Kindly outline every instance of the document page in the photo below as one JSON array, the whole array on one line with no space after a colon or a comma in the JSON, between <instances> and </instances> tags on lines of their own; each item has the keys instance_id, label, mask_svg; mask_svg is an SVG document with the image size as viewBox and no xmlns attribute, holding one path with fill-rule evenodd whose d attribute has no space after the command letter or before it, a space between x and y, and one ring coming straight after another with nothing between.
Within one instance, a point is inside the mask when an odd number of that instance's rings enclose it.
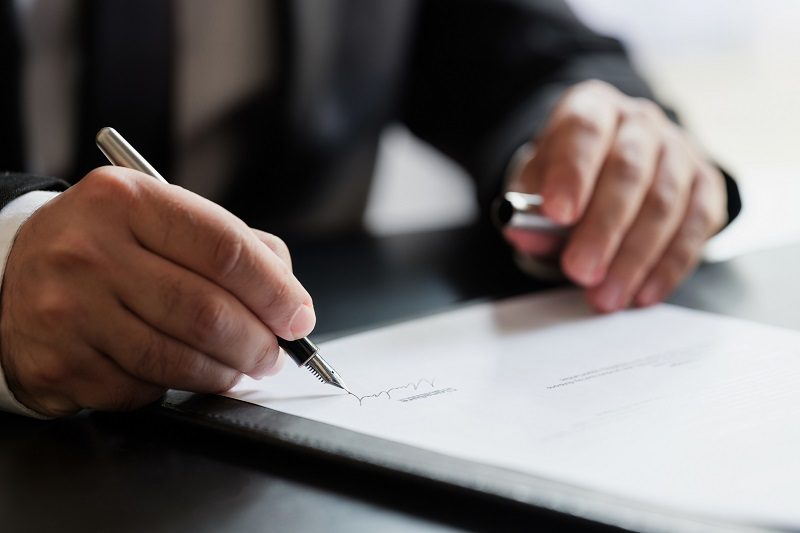
<instances>
[{"instance_id":1,"label":"document page","mask_svg":"<svg viewBox=\"0 0 800 533\"><path fill-rule=\"evenodd\" d=\"M667 305L600 316L590 310L578 291L566 290L472 306L323 343L320 350L351 388L353 395L318 382L307 372L288 364L278 376L241 382L228 396L306 418L452 456L524 472L670 510L746 523L800 525L800 333Z\"/></svg>"}]
</instances>

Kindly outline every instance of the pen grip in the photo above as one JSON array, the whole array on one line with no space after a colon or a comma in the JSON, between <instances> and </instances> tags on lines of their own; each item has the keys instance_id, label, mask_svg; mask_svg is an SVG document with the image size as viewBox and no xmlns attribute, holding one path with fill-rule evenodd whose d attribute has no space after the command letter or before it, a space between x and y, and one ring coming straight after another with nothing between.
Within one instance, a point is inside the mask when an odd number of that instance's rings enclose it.
<instances>
[{"instance_id":1,"label":"pen grip","mask_svg":"<svg viewBox=\"0 0 800 533\"><path fill-rule=\"evenodd\" d=\"M303 365L320 350L319 349L308 337L292 341L286 340L278 337L278 343L295 362L299 366Z\"/></svg>"}]
</instances>

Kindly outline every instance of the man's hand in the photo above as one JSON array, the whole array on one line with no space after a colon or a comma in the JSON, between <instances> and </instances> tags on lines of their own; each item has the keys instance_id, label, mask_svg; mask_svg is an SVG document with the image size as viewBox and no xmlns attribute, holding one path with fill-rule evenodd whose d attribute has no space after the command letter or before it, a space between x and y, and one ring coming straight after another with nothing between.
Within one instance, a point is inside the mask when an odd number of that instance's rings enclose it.
<instances>
[{"instance_id":1,"label":"man's hand","mask_svg":"<svg viewBox=\"0 0 800 533\"><path fill-rule=\"evenodd\" d=\"M655 104L647 100L628 97L609 85L594 80L577 85L568 91L556 107L536 145L536 149L510 186L511 190L540 193L543 197L542 212L557 223L575 226L563 250L554 237L517 229L505 229L506 239L521 253L539 257L547 257L559 252L562 269L569 278L587 289L588 301L600 311L609 312L634 304L644 306L658 302L672 292L697 264L705 241L723 227L727 220L725 184L721 173L705 159L680 128L673 124Z\"/></svg>"},{"instance_id":2,"label":"man's hand","mask_svg":"<svg viewBox=\"0 0 800 533\"><path fill-rule=\"evenodd\" d=\"M105 167L95 170L74 186L38 210L20 229L8 258L0 299L0 357L11 390L20 402L43 415L64 416L85 408L112 410L135 408L157 399L167 387L200 392L222 392L233 386L244 373L257 378L277 370L279 355L276 335L292 340L309 334L316 322L311 297L292 274L287 247L276 237L251 229L224 209L183 189L160 183L145 174L121 168Z\"/></svg>"}]
</instances>

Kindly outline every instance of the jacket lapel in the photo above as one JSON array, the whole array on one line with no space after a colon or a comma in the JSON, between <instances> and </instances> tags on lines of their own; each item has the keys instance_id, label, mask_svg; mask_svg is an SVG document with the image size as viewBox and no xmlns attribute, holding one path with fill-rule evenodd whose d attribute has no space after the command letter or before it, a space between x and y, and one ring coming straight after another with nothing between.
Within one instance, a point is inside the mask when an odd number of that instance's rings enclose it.
<instances>
[{"instance_id":1,"label":"jacket lapel","mask_svg":"<svg viewBox=\"0 0 800 533\"><path fill-rule=\"evenodd\" d=\"M87 0L83 5L84 67L81 78L81 111L77 135L78 159L75 177L79 177L89 170L101 164L107 164L94 145L94 135L102 126L111 126L117 129L157 168L166 176L170 173L173 58L173 2L160 0Z\"/></svg>"}]
</instances>

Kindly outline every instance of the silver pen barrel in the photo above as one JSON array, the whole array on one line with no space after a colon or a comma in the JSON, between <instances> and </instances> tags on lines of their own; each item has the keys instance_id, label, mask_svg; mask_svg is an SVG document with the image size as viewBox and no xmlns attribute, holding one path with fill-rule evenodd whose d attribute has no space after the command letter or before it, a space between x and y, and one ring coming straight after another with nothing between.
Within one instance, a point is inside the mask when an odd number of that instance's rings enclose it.
<instances>
[{"instance_id":1,"label":"silver pen barrel","mask_svg":"<svg viewBox=\"0 0 800 533\"><path fill-rule=\"evenodd\" d=\"M164 178L114 129L110 127L104 127L97 134L95 139L98 147L113 165L136 170L149 175L164 183L168 183L166 179Z\"/></svg>"}]
</instances>

